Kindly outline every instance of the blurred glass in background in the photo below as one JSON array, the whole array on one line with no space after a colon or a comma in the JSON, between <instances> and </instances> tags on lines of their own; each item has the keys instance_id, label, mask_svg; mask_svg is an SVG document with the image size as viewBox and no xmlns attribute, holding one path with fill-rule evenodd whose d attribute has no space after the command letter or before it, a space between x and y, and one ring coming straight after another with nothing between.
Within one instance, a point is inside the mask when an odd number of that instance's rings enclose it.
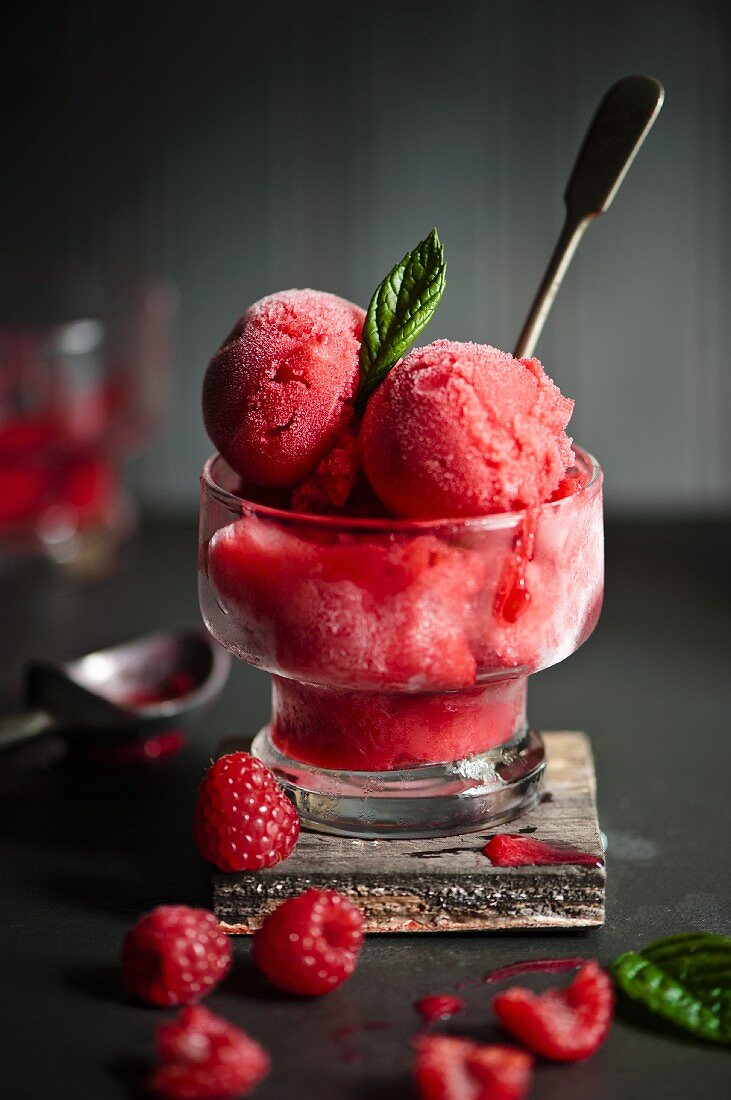
<instances>
[{"instance_id":1,"label":"blurred glass in background","mask_svg":"<svg viewBox=\"0 0 731 1100\"><path fill-rule=\"evenodd\" d=\"M565 0L542 4L497 0L449 5L440 0L337 4L334 0L251 5L222 0L205 8L167 0L127 5L101 0L62 2L11 7L6 17L5 160L0 178L0 247L4 253L69 256L117 281L143 271L169 272L182 294L174 396L167 428L129 471L129 482L152 517L197 515L200 468L211 450L200 413L200 388L207 362L244 308L267 293L291 287L316 287L365 305L385 270L435 224L445 245L449 272L444 300L422 343L443 337L512 348L561 225L563 188L591 114L606 89L624 75L646 72L662 80L668 93L663 112L612 208L579 250L536 351L551 376L576 405L569 433L599 457L606 474L606 505L610 519L731 515L731 399L729 286L731 282L730 4L722 2ZM101 304L81 304L53 321L108 320ZM5 297L18 268L0 271L0 316L6 321Z\"/></svg>"},{"instance_id":2,"label":"blurred glass in background","mask_svg":"<svg viewBox=\"0 0 731 1100\"><path fill-rule=\"evenodd\" d=\"M4 302L0 326L0 560L6 568L15 559L41 555L78 576L103 575L121 564L121 551L135 530L138 512L124 485L125 460L146 447L159 431L167 412L178 294L171 282L146 278L111 291L82 276L69 277L39 263L43 287L21 278Z\"/></svg>"}]
</instances>

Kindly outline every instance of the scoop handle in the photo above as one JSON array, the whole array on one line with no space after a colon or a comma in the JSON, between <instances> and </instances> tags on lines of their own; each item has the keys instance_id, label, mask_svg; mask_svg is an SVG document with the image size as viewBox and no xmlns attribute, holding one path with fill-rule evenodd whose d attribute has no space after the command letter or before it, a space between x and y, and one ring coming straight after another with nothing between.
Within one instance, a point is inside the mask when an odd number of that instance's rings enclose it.
<instances>
[{"instance_id":1,"label":"scoop handle","mask_svg":"<svg viewBox=\"0 0 731 1100\"><path fill-rule=\"evenodd\" d=\"M47 713L39 709L32 709L0 718L0 753L32 740L39 736L52 730L56 726L53 718Z\"/></svg>"},{"instance_id":2,"label":"scoop handle","mask_svg":"<svg viewBox=\"0 0 731 1100\"><path fill-rule=\"evenodd\" d=\"M590 221L608 209L628 170L661 109L665 95L663 85L653 77L638 75L624 78L611 87L599 105L579 152L564 194L567 212L562 230L513 352L516 357L528 357L532 355L562 281L578 245Z\"/></svg>"}]
</instances>

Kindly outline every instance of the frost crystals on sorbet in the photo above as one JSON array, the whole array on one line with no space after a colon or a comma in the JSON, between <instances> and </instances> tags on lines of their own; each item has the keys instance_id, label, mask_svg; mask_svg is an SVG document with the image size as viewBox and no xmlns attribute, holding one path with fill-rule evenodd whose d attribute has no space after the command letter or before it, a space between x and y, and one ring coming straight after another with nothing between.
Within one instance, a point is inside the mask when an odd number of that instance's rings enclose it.
<instances>
[{"instance_id":1,"label":"frost crystals on sorbet","mask_svg":"<svg viewBox=\"0 0 731 1100\"><path fill-rule=\"evenodd\" d=\"M209 364L203 387L203 414L208 435L231 467L252 485L272 488L290 488L309 475L351 417L357 383L360 339L365 313L361 308L333 294L307 289L285 291L265 297L248 308Z\"/></svg>"},{"instance_id":2,"label":"frost crystals on sorbet","mask_svg":"<svg viewBox=\"0 0 731 1100\"><path fill-rule=\"evenodd\" d=\"M364 417L361 441L362 461L369 480L385 506L397 516L427 518L489 514L537 505L549 499L574 459L571 442L565 431L574 403L563 396L536 359L521 360L487 345L440 340L411 352L395 366L370 401Z\"/></svg>"}]
</instances>

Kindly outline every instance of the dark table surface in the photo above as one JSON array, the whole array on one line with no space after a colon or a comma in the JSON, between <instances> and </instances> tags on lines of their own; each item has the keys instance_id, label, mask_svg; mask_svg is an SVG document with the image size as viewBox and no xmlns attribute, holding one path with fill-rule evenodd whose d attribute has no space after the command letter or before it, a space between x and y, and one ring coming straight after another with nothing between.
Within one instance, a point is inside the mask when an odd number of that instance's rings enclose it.
<instances>
[{"instance_id":1,"label":"dark table surface","mask_svg":"<svg viewBox=\"0 0 731 1100\"><path fill-rule=\"evenodd\" d=\"M607 926L584 933L492 934L370 937L353 980L328 997L307 1003L271 993L248 965L248 939L236 941L236 970L206 1003L250 1031L271 1051L274 1070L255 1095L267 1098L409 1097L409 1038L418 1028L413 999L429 993L454 991L455 984L517 960L581 955L608 963L619 953L675 931L728 931L729 619L730 525L609 525L605 608L597 632L579 654L533 679L529 694L531 719L544 728L578 728L590 732L597 760L601 826L608 836ZM32 772L4 759L0 799L4 919L0 943L2 998L0 1093L5 1100L102 1100L139 1095L136 1082L151 1054L153 1028L166 1013L129 1003L120 990L117 960L122 935L139 913L161 902L209 903L208 875L191 842L191 815L198 780L220 737L258 728L267 717L268 687L264 674L238 666L219 704L191 728L189 748L173 760L124 770L67 763ZM2 693L10 705L24 657L66 658L162 625L198 621L195 587L196 534L192 522L146 527L134 563L120 575L85 587L60 584L37 567L0 576ZM539 1065L533 1098L714 1098L729 1095L729 1051L619 1017L599 1054L579 1066ZM489 1041L498 1038L489 1008L490 988L478 982L465 991L469 1010L443 1029ZM361 1060L349 1060L334 1031L373 1022L391 1026L353 1033L348 1043Z\"/></svg>"}]
</instances>

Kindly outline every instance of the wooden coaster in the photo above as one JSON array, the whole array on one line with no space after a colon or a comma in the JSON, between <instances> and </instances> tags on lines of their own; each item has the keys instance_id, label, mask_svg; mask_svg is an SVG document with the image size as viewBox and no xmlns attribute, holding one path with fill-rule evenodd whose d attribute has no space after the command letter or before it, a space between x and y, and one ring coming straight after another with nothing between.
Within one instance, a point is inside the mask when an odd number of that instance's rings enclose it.
<instances>
[{"instance_id":1,"label":"wooden coaster","mask_svg":"<svg viewBox=\"0 0 731 1100\"><path fill-rule=\"evenodd\" d=\"M580 732L543 733L547 756L545 791L541 804L516 820L491 830L440 839L370 841L303 832L291 857L279 865L260 872L231 874L217 873L213 876L213 905L222 926L229 933L253 933L276 904L312 886L337 890L359 905L365 916L366 932L438 932L513 929L557 929L602 926L604 919L606 872L602 861L601 866L561 864L504 868L492 865L481 850L494 833L523 833L538 840L563 843L604 860L596 813L594 762L588 737Z\"/></svg>"}]
</instances>

